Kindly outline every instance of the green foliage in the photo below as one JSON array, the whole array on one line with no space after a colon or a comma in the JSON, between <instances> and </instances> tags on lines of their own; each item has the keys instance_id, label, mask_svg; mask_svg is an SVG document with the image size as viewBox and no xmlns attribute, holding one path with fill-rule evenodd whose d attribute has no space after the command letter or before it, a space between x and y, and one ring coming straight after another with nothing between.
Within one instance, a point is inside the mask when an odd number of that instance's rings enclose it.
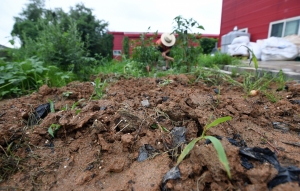
<instances>
[{"instance_id":1,"label":"green foliage","mask_svg":"<svg viewBox=\"0 0 300 191\"><path fill-rule=\"evenodd\" d=\"M140 39L133 41L131 41L131 47L133 48L132 53L132 59L140 64L138 65L139 69L143 69L146 67L144 66L150 65L156 62L160 54L156 47L154 40L155 39L157 38L157 32L152 35L150 36L152 37L148 37L148 31L147 33L143 33L140 35Z\"/></svg>"},{"instance_id":2,"label":"green foliage","mask_svg":"<svg viewBox=\"0 0 300 191\"><path fill-rule=\"evenodd\" d=\"M113 42L113 35L107 33L108 22L103 21L105 20L100 20L96 19L94 15L92 13L92 9L86 7L81 3L82 4L78 4L73 8L72 6L69 13L69 17L73 19L76 23L82 39L86 44L85 46L91 54L93 56L100 53L102 56L112 58Z\"/></svg>"},{"instance_id":3,"label":"green foliage","mask_svg":"<svg viewBox=\"0 0 300 191\"><path fill-rule=\"evenodd\" d=\"M197 62L197 57L201 52L202 49L199 45L199 40L196 38L200 36L200 34L192 34L188 33L192 28L196 28L204 30L203 26L199 25L198 22L191 18L189 20L187 19L182 18L181 16L178 16L174 18L175 24L173 33L175 33L178 35L177 38L176 43L179 48L182 51L178 55L173 58L177 61L177 65L182 63L186 66L187 72L190 72L191 68L189 68Z\"/></svg>"},{"instance_id":4,"label":"green foliage","mask_svg":"<svg viewBox=\"0 0 300 191\"><path fill-rule=\"evenodd\" d=\"M6 62L2 59L0 63L0 98L7 96L18 96L23 94L27 94L38 89L42 84L47 84L50 86L57 86L64 85L71 80L71 76L69 74L62 72L58 70L54 67L55 70L53 70L53 67L45 67L41 61L36 58L32 57L22 62Z\"/></svg>"},{"instance_id":5,"label":"green foliage","mask_svg":"<svg viewBox=\"0 0 300 191\"><path fill-rule=\"evenodd\" d=\"M214 137L210 136L205 136L206 132L212 127L216 126L222 123L232 119L232 118L228 116L226 117L218 118L209 124L204 127L201 137L196 138L191 141L184 149L180 155L177 160L177 165L179 165L181 161L185 158L194 147L197 142L201 140L208 139L212 142L217 152L219 160L223 165L226 171L229 178L231 179L231 177L229 165L224 149L220 141Z\"/></svg>"},{"instance_id":6,"label":"green foliage","mask_svg":"<svg viewBox=\"0 0 300 191\"><path fill-rule=\"evenodd\" d=\"M11 32L12 36L17 36L21 41L22 45L26 44L25 43L25 39L23 38L29 38L34 39L38 37L39 29L37 26L36 28L38 20L43 17L44 11L45 1L43 0L28 0L30 1L30 3L26 5L26 6L19 15L19 17L14 17L15 21L15 23Z\"/></svg>"},{"instance_id":7,"label":"green foliage","mask_svg":"<svg viewBox=\"0 0 300 191\"><path fill-rule=\"evenodd\" d=\"M129 39L126 35L123 39L122 44L123 47L122 48L123 53L125 56L125 58L129 58L130 45L129 44Z\"/></svg>"},{"instance_id":8,"label":"green foliage","mask_svg":"<svg viewBox=\"0 0 300 191\"><path fill-rule=\"evenodd\" d=\"M101 99L104 94L104 91L107 86L108 85L106 81L103 82L102 83L100 78L96 78L94 86L94 91L90 99Z\"/></svg>"},{"instance_id":9,"label":"green foliage","mask_svg":"<svg viewBox=\"0 0 300 191\"><path fill-rule=\"evenodd\" d=\"M54 102L51 100L49 100L50 105L50 109L51 113L55 113L55 111Z\"/></svg>"},{"instance_id":10,"label":"green foliage","mask_svg":"<svg viewBox=\"0 0 300 191\"><path fill-rule=\"evenodd\" d=\"M61 126L58 124L50 124L52 125L48 128L48 132L54 139L56 131L60 129Z\"/></svg>"},{"instance_id":11,"label":"green foliage","mask_svg":"<svg viewBox=\"0 0 300 191\"><path fill-rule=\"evenodd\" d=\"M198 60L199 66L213 68L214 66L218 66L221 67L225 65L235 65L240 64L240 61L236 58L232 57L229 55L227 54L217 53L213 55L215 56L201 54L201 55L198 56Z\"/></svg>"},{"instance_id":12,"label":"green foliage","mask_svg":"<svg viewBox=\"0 0 300 191\"><path fill-rule=\"evenodd\" d=\"M206 38L201 38L200 40L200 44L202 48L203 52L203 54L210 54L215 46L215 45L218 41L218 39L210 38L204 37Z\"/></svg>"}]
</instances>

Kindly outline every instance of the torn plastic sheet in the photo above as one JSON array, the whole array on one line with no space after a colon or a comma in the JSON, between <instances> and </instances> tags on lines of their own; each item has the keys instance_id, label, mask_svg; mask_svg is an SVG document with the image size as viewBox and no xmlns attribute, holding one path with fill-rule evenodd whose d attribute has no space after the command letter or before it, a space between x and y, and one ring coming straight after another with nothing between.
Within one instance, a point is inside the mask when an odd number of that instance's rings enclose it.
<instances>
[{"instance_id":1,"label":"torn plastic sheet","mask_svg":"<svg viewBox=\"0 0 300 191\"><path fill-rule=\"evenodd\" d=\"M140 162L144 161L150 157L157 153L159 153L159 151L151 146L150 144L145 144L140 148L138 157L137 161Z\"/></svg>"},{"instance_id":2,"label":"torn plastic sheet","mask_svg":"<svg viewBox=\"0 0 300 191\"><path fill-rule=\"evenodd\" d=\"M187 129L184 127L175 127L171 130L170 134L171 133L173 140L172 147L174 148L186 142L186 138L185 137Z\"/></svg>"},{"instance_id":3,"label":"torn plastic sheet","mask_svg":"<svg viewBox=\"0 0 300 191\"><path fill-rule=\"evenodd\" d=\"M275 187L280 184L288 182L297 181L300 185L300 180L299 176L300 174L300 169L297 167L293 166L285 167L281 167L275 153L273 152L268 148L262 148L255 147L251 148L240 148L240 154L244 156L245 158L258 160L262 162L266 162L266 161L273 165L278 171L278 174L267 184L269 189L271 189ZM242 161L242 165L247 169L250 169L248 165L253 166L249 161L243 164L244 161Z\"/></svg>"},{"instance_id":4,"label":"torn plastic sheet","mask_svg":"<svg viewBox=\"0 0 300 191\"><path fill-rule=\"evenodd\" d=\"M50 111L50 103L46 103L46 104L39 105L36 109L36 110L30 117L28 121L29 126L37 124L41 119L45 118Z\"/></svg>"},{"instance_id":5,"label":"torn plastic sheet","mask_svg":"<svg viewBox=\"0 0 300 191\"><path fill-rule=\"evenodd\" d=\"M167 172L163 178L161 188L162 191L168 191L167 186L166 188L167 181L173 179L171 180L176 179L177 179L181 177L180 171L178 167L179 166L176 166L174 167Z\"/></svg>"},{"instance_id":6,"label":"torn plastic sheet","mask_svg":"<svg viewBox=\"0 0 300 191\"><path fill-rule=\"evenodd\" d=\"M239 153L241 157L241 165L247 169L248 170L254 168L253 164L248 160L252 159L257 160L263 163L265 162L269 162L271 164L278 170L278 174L267 184L269 189L271 189L280 184L288 182L296 181L300 184L300 168L293 166L285 167L281 167L279 162L275 153L273 152L268 148L263 148L255 147L251 148L247 147L245 142L242 140L238 141L234 139L230 138L227 137L228 141L233 145L239 147L240 147ZM222 137L220 136L214 136L221 141ZM212 143L208 140L206 140L206 144Z\"/></svg>"},{"instance_id":7,"label":"torn plastic sheet","mask_svg":"<svg viewBox=\"0 0 300 191\"><path fill-rule=\"evenodd\" d=\"M248 160L252 159L257 160L263 163L265 162L269 162L271 164L278 170L278 174L267 184L269 189L271 189L282 183L297 181L300 186L300 168L294 166L284 167L280 166L280 164L275 153L273 152L268 148L263 148L255 147L251 148L247 147L245 142L242 140L238 141L234 139L230 138L227 138L228 140L232 145L240 147L239 153L241 157L241 165L247 169L248 170L254 167L250 161ZM220 135L215 138L222 139ZM208 144L211 142L207 140L206 143Z\"/></svg>"}]
</instances>

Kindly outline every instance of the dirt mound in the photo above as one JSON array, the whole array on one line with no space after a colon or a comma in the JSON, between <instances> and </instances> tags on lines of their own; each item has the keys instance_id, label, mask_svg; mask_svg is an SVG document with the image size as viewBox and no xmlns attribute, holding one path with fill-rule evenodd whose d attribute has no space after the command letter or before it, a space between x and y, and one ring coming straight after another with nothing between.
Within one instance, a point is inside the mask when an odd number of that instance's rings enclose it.
<instances>
[{"instance_id":1,"label":"dirt mound","mask_svg":"<svg viewBox=\"0 0 300 191\"><path fill-rule=\"evenodd\" d=\"M161 190L163 178L168 171L176 165L176 159L184 145L174 146L174 138L169 132L176 127L186 127L186 143L201 135L203 128L208 122L223 116L232 116L232 120L209 130L209 135L233 138L238 138L246 143L248 147L256 147L267 148L275 152L282 167L295 166L300 167L300 150L299 145L288 143L299 143L299 137L300 107L298 101L300 97L300 85L290 83L288 91L281 91L276 94L282 99L276 103L272 103L264 96L247 97L241 89L225 83L220 86L221 95L217 95L214 90L219 87L208 86L201 82L191 83L193 77L182 75L159 79L150 78L134 79L120 79L106 88L105 96L100 100L91 99L95 87L90 83L84 83L74 82L63 88L51 88L44 86L36 93L16 99L0 101L0 148L2 177L0 184L0 189L15 190ZM198 142L190 154L179 166L180 178L166 181L165 190L268 190L267 184L279 173L273 165L252 160L254 168L247 170L242 166L238 148L232 144L224 137L222 143L229 161L232 179L229 179L224 168L219 161L215 150L212 144L206 144L202 141ZM38 106L53 101L55 108L55 112L49 112L45 118L31 122L36 117L35 110ZM300 190L298 182L289 182L275 187L273 190ZM149 150L148 159L141 162L137 161L142 150ZM48 131L50 126L57 127L53 138Z\"/></svg>"}]
</instances>

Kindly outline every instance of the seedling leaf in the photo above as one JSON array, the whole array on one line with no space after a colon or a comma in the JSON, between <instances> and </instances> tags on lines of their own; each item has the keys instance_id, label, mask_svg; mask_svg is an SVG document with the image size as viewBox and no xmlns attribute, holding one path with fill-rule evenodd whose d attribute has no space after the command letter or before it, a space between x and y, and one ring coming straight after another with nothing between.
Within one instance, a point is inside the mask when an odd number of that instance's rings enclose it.
<instances>
[{"instance_id":1,"label":"seedling leaf","mask_svg":"<svg viewBox=\"0 0 300 191\"><path fill-rule=\"evenodd\" d=\"M50 108L51 113L55 113L55 111L54 102L51 100L49 100Z\"/></svg>"},{"instance_id":2,"label":"seedling leaf","mask_svg":"<svg viewBox=\"0 0 300 191\"><path fill-rule=\"evenodd\" d=\"M210 128L216 126L221 123L225 122L232 119L232 117L228 116L220 118L219 118L215 120L211 123L207 125L205 129L206 131Z\"/></svg>"},{"instance_id":3,"label":"seedling leaf","mask_svg":"<svg viewBox=\"0 0 300 191\"><path fill-rule=\"evenodd\" d=\"M196 138L191 141L184 149L180 155L177 160L177 165L179 165L182 160L186 157L193 148L196 143L197 142L202 138L200 137L198 138Z\"/></svg>"},{"instance_id":4,"label":"seedling leaf","mask_svg":"<svg viewBox=\"0 0 300 191\"><path fill-rule=\"evenodd\" d=\"M229 178L231 179L231 175L230 170L229 163L226 156L225 151L221 143L217 138L210 136L205 136L205 139L209 139L211 141L217 152L219 160L223 165L224 166L226 171Z\"/></svg>"},{"instance_id":5,"label":"seedling leaf","mask_svg":"<svg viewBox=\"0 0 300 191\"><path fill-rule=\"evenodd\" d=\"M51 125L48 129L48 133L54 138L54 133L52 128Z\"/></svg>"}]
</instances>

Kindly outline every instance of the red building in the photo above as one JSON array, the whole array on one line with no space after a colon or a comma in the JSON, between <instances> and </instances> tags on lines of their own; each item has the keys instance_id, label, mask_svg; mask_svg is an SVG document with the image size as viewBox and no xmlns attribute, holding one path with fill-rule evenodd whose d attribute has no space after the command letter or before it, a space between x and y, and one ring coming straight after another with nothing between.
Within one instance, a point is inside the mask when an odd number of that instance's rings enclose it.
<instances>
[{"instance_id":1,"label":"red building","mask_svg":"<svg viewBox=\"0 0 300 191\"><path fill-rule=\"evenodd\" d=\"M125 36L126 38L126 35L129 39L129 41L131 40L135 40L140 38L140 35L143 33L133 32L108 32L114 36L113 56L114 58L119 59L120 59L122 52L122 42ZM219 38L219 34L202 34L201 37L215 38ZM148 33L147 36L150 37L154 35L154 33ZM157 33L158 37L160 37L162 33Z\"/></svg>"},{"instance_id":2,"label":"red building","mask_svg":"<svg viewBox=\"0 0 300 191\"><path fill-rule=\"evenodd\" d=\"M295 34L300 35L300 0L223 0L221 22L220 37L232 31L235 26L240 30L251 34L250 41L255 42L259 39L265 39L272 36L283 37L288 35Z\"/></svg>"}]
</instances>

